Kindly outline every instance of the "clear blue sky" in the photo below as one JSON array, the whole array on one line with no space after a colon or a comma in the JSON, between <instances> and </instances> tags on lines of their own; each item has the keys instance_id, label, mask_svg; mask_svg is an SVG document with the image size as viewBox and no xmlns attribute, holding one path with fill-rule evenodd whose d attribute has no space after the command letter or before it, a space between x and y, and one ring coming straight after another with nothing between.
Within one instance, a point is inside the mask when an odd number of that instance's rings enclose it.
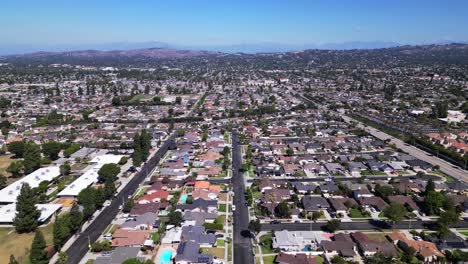
<instances>
[{"instance_id":1,"label":"clear blue sky","mask_svg":"<svg viewBox=\"0 0 468 264\"><path fill-rule=\"evenodd\" d=\"M123 0L81 0L71 1L33 0L29 1L13 0L2 0L0 4L0 44L47 44L161 41L178 44L234 44L241 43L274 42L297 44L356 41L389 41L403 43L425 43L445 40L468 41L468 0L448 0L444 1L418 0L352 0L330 1L306 0L268 0L262 1L248 0L154 0L150 1L140 0L127 1Z\"/></svg>"}]
</instances>

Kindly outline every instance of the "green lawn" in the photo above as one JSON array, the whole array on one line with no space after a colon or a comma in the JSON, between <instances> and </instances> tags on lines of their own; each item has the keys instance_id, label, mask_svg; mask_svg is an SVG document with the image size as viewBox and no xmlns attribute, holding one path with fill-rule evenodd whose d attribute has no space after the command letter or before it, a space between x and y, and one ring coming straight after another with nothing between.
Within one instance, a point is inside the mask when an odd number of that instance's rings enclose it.
<instances>
[{"instance_id":1,"label":"green lawn","mask_svg":"<svg viewBox=\"0 0 468 264\"><path fill-rule=\"evenodd\" d=\"M273 264L276 257L277 256L266 256L262 258L264 259L263 260L264 264Z\"/></svg>"},{"instance_id":2,"label":"green lawn","mask_svg":"<svg viewBox=\"0 0 468 264\"><path fill-rule=\"evenodd\" d=\"M365 217L360 210L356 208L352 208L351 210L350 208L350 212L349 214L351 218L365 218Z\"/></svg>"},{"instance_id":3,"label":"green lawn","mask_svg":"<svg viewBox=\"0 0 468 264\"><path fill-rule=\"evenodd\" d=\"M226 212L226 204L219 204L218 207L218 211L221 212ZM228 208L229 212L231 212L231 206L230 204Z\"/></svg>"},{"instance_id":4,"label":"green lawn","mask_svg":"<svg viewBox=\"0 0 468 264\"><path fill-rule=\"evenodd\" d=\"M152 95L140 94L138 95L136 95L128 102L132 103L142 100L147 100L152 98L153 97Z\"/></svg>"},{"instance_id":5,"label":"green lawn","mask_svg":"<svg viewBox=\"0 0 468 264\"><path fill-rule=\"evenodd\" d=\"M317 264L322 264L324 261L323 257L319 256L317 256Z\"/></svg>"},{"instance_id":6,"label":"green lawn","mask_svg":"<svg viewBox=\"0 0 468 264\"><path fill-rule=\"evenodd\" d=\"M217 239L217 246L220 247L224 247L225 245L225 240L223 239Z\"/></svg>"},{"instance_id":7,"label":"green lawn","mask_svg":"<svg viewBox=\"0 0 468 264\"><path fill-rule=\"evenodd\" d=\"M228 261L231 261L232 259L232 244L230 241L228 244Z\"/></svg>"},{"instance_id":8,"label":"green lawn","mask_svg":"<svg viewBox=\"0 0 468 264\"><path fill-rule=\"evenodd\" d=\"M463 231L465 232L458 232L461 233L463 235L468 236L468 231Z\"/></svg>"},{"instance_id":9,"label":"green lawn","mask_svg":"<svg viewBox=\"0 0 468 264\"><path fill-rule=\"evenodd\" d=\"M363 170L365 171L361 171L361 175L365 176L378 175L387 175L387 174L381 171L375 170Z\"/></svg>"},{"instance_id":10,"label":"green lawn","mask_svg":"<svg viewBox=\"0 0 468 264\"><path fill-rule=\"evenodd\" d=\"M262 253L265 254L271 253L273 252L272 245L272 236L271 232L260 237L259 242L260 240L260 244L262 251Z\"/></svg>"}]
</instances>

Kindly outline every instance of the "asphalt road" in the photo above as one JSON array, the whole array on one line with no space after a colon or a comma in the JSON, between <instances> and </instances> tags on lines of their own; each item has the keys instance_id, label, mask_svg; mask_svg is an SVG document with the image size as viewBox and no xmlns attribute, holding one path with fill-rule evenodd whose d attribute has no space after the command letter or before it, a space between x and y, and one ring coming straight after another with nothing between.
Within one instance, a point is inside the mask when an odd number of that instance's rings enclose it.
<instances>
[{"instance_id":1,"label":"asphalt road","mask_svg":"<svg viewBox=\"0 0 468 264\"><path fill-rule=\"evenodd\" d=\"M318 231L325 230L326 222L320 222L316 223L291 223L269 224L261 224L261 231L279 231L283 230L296 231ZM391 229L393 228L387 224L383 221L371 220L365 221L341 222L339 230L363 230L386 229ZM435 224L435 221L420 221L414 220L410 221L406 220L394 225L393 229L418 229L427 228ZM452 227L461 228L468 228L468 221L462 220L457 224Z\"/></svg>"},{"instance_id":2,"label":"asphalt road","mask_svg":"<svg viewBox=\"0 0 468 264\"><path fill-rule=\"evenodd\" d=\"M385 133L372 127L368 126L365 127L362 123L345 115L341 115L344 120L348 122L353 121L358 123L358 127L365 129L369 133L375 137L382 140L391 139L390 143L395 144L396 147L401 149L411 155L419 159L427 162L433 165L438 165L441 171L453 177L466 183L468 183L468 171L460 168L455 165L448 162L444 160L434 156L418 148L405 143L403 141Z\"/></svg>"},{"instance_id":3,"label":"asphalt road","mask_svg":"<svg viewBox=\"0 0 468 264\"><path fill-rule=\"evenodd\" d=\"M233 130L232 133L232 168L233 172L232 183L234 195L233 202L237 209L233 213L233 217L234 221L233 226L234 235L233 239L234 247L234 252L233 256L235 264L254 264L252 243L250 238L245 237L241 235L241 232L248 229L249 219L249 214L248 209L245 205L246 200L244 195L245 191L245 185L243 173L239 172L242 165L241 147L237 131Z\"/></svg>"},{"instance_id":4,"label":"asphalt road","mask_svg":"<svg viewBox=\"0 0 468 264\"><path fill-rule=\"evenodd\" d=\"M145 180L149 173L150 174L167 151L170 145L174 140L176 135L172 134L163 144L152 158L145 163L141 169L112 201L110 205L104 209L102 213L96 218L86 230L82 232L79 236L66 252L68 255L68 259L67 263L76 264L80 262L87 252L89 243L94 243L99 237L105 229L119 213L119 207L128 196L133 194L141 183Z\"/></svg>"}]
</instances>

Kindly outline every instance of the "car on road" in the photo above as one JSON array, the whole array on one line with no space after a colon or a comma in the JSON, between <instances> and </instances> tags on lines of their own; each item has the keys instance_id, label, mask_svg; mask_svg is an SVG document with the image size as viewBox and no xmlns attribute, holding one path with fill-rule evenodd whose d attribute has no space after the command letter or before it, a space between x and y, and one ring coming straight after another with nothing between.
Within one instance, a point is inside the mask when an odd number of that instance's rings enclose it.
<instances>
[{"instance_id":1,"label":"car on road","mask_svg":"<svg viewBox=\"0 0 468 264\"><path fill-rule=\"evenodd\" d=\"M108 257L111 256L111 252L107 251L103 251L105 252L102 252L102 256Z\"/></svg>"},{"instance_id":2,"label":"car on road","mask_svg":"<svg viewBox=\"0 0 468 264\"><path fill-rule=\"evenodd\" d=\"M234 212L236 210L236 206L234 205L232 205L232 211Z\"/></svg>"},{"instance_id":3,"label":"car on road","mask_svg":"<svg viewBox=\"0 0 468 264\"><path fill-rule=\"evenodd\" d=\"M111 201L107 200L108 201L104 201L106 202L102 205L106 207L107 206L111 205Z\"/></svg>"},{"instance_id":4,"label":"car on road","mask_svg":"<svg viewBox=\"0 0 468 264\"><path fill-rule=\"evenodd\" d=\"M278 220L275 220L271 221L271 224L278 224L282 223Z\"/></svg>"},{"instance_id":5,"label":"car on road","mask_svg":"<svg viewBox=\"0 0 468 264\"><path fill-rule=\"evenodd\" d=\"M119 205L119 210L122 210L123 208L123 206L121 205Z\"/></svg>"},{"instance_id":6,"label":"car on road","mask_svg":"<svg viewBox=\"0 0 468 264\"><path fill-rule=\"evenodd\" d=\"M107 240L111 240L112 238L112 234L106 234L102 236L104 237L103 238Z\"/></svg>"},{"instance_id":7,"label":"car on road","mask_svg":"<svg viewBox=\"0 0 468 264\"><path fill-rule=\"evenodd\" d=\"M245 202L245 206L248 207L249 206L248 202Z\"/></svg>"}]
</instances>

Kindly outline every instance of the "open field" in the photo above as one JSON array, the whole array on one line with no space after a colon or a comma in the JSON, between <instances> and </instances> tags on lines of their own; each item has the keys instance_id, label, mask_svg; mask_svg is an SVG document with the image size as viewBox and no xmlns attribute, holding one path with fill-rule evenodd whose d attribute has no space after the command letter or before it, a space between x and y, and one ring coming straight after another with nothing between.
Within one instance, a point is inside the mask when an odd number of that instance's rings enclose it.
<instances>
[{"instance_id":1,"label":"open field","mask_svg":"<svg viewBox=\"0 0 468 264\"><path fill-rule=\"evenodd\" d=\"M6 173L6 168L9 166L12 161L11 157L14 155L12 154L8 155L4 155L0 156L0 174L2 174L7 177L9 177L11 174L7 172Z\"/></svg>"},{"instance_id":2,"label":"open field","mask_svg":"<svg viewBox=\"0 0 468 264\"><path fill-rule=\"evenodd\" d=\"M34 233L18 234L15 232L13 227L2 227L0 230L0 263L8 263L10 255L13 254L17 260L21 263L29 263L28 256L31 244L35 234ZM44 235L48 245L51 245L53 237L52 236L53 225L54 224L50 223L46 226L40 228Z\"/></svg>"}]
</instances>

